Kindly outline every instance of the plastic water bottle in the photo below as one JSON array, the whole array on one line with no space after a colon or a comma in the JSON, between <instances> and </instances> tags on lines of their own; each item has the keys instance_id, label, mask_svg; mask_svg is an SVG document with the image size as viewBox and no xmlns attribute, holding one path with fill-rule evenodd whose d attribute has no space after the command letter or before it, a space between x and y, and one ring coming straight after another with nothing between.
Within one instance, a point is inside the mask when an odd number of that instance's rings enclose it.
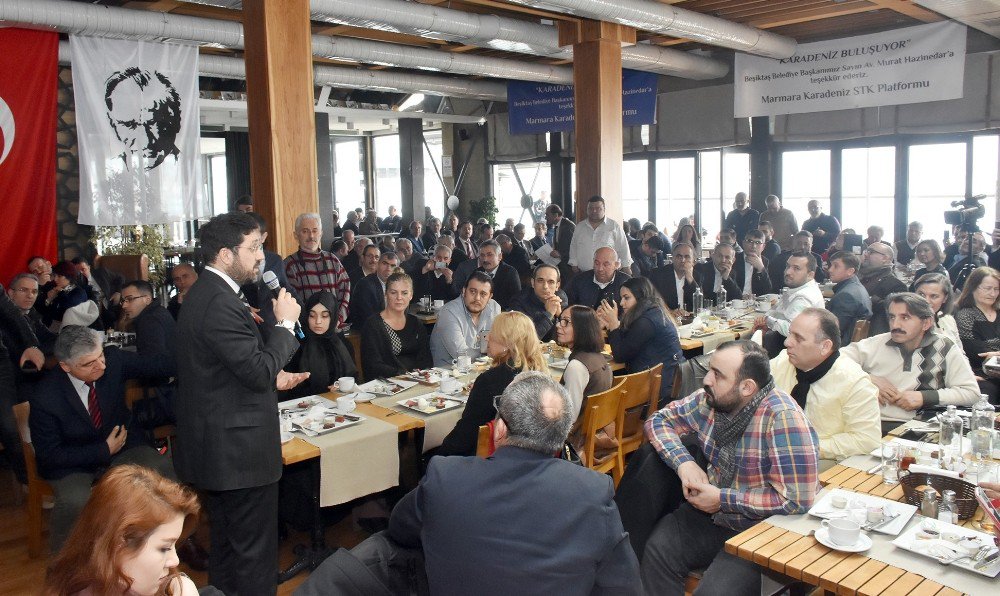
<instances>
[{"instance_id":1,"label":"plastic water bottle","mask_svg":"<svg viewBox=\"0 0 1000 596\"><path fill-rule=\"evenodd\" d=\"M717 294L717 305L720 310L725 309L727 305L727 292L724 286L720 286L720 288Z\"/></svg>"},{"instance_id":2,"label":"plastic water bottle","mask_svg":"<svg viewBox=\"0 0 1000 596\"><path fill-rule=\"evenodd\" d=\"M946 468L953 462L961 458L962 450L962 433L963 425L961 417L957 413L955 405L948 405L945 413L941 414L940 418L939 441L940 446L939 459L940 463Z\"/></svg>"},{"instance_id":3,"label":"plastic water bottle","mask_svg":"<svg viewBox=\"0 0 1000 596\"><path fill-rule=\"evenodd\" d=\"M695 288L692 299L693 303L692 313L696 315L700 314L704 307L704 295L700 286Z\"/></svg>"},{"instance_id":4,"label":"plastic water bottle","mask_svg":"<svg viewBox=\"0 0 1000 596\"><path fill-rule=\"evenodd\" d=\"M969 437L972 453L981 467L984 459L989 459L992 451L995 433L994 426L996 411L993 405L989 403L986 395L981 393L981 399L972 407L972 416L970 422L970 430Z\"/></svg>"}]
</instances>

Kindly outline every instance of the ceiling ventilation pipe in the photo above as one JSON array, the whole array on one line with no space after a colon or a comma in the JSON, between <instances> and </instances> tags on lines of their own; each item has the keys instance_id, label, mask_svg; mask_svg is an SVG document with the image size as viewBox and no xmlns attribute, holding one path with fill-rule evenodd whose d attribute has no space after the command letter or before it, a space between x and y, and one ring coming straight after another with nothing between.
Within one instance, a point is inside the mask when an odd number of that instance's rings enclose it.
<instances>
[{"instance_id":1,"label":"ceiling ventilation pipe","mask_svg":"<svg viewBox=\"0 0 1000 596\"><path fill-rule=\"evenodd\" d=\"M512 52L569 60L573 58L572 48L559 46L557 27L512 18L478 14L402 0L311 0L312 20L408 34ZM692 79L710 79L726 76L729 67L725 62L672 49L645 44L622 48L623 67ZM242 0L182 0L189 2L237 10L242 8Z\"/></svg>"}]
</instances>

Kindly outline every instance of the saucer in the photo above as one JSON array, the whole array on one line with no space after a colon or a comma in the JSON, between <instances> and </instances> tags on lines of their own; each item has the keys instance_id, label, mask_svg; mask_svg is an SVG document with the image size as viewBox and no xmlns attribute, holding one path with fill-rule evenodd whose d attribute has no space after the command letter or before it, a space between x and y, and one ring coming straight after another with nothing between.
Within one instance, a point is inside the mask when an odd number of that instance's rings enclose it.
<instances>
[{"instance_id":1,"label":"saucer","mask_svg":"<svg viewBox=\"0 0 1000 596\"><path fill-rule=\"evenodd\" d=\"M281 443L284 444L290 441L294 437L292 433L288 432L281 432Z\"/></svg>"},{"instance_id":2,"label":"saucer","mask_svg":"<svg viewBox=\"0 0 1000 596\"><path fill-rule=\"evenodd\" d=\"M828 530L824 526L816 530L815 535L816 540L827 547L838 551L854 553L866 551L871 548L872 542L871 538L864 534L860 534L858 540L855 544L844 546L836 544L829 539Z\"/></svg>"}]
</instances>

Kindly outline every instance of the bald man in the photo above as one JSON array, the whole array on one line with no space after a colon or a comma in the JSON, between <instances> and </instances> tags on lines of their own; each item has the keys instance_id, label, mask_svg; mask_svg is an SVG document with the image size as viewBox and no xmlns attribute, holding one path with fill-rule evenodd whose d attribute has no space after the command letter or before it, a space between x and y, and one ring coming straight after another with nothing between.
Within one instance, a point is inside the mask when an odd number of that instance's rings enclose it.
<instances>
[{"instance_id":1,"label":"bald man","mask_svg":"<svg viewBox=\"0 0 1000 596\"><path fill-rule=\"evenodd\" d=\"M178 317L181 306L188 291L198 278L198 273L190 263L182 263L173 267L171 274L172 281L177 291L176 295L170 298L167 309L176 321Z\"/></svg>"},{"instance_id":2,"label":"bald man","mask_svg":"<svg viewBox=\"0 0 1000 596\"><path fill-rule=\"evenodd\" d=\"M597 249L594 254L593 265L593 271L582 272L573 278L566 291L570 305L583 305L596 309L603 300L616 303L620 303L620 288L625 281L631 279L629 275L619 270L622 264L616 249L606 246Z\"/></svg>"}]
</instances>

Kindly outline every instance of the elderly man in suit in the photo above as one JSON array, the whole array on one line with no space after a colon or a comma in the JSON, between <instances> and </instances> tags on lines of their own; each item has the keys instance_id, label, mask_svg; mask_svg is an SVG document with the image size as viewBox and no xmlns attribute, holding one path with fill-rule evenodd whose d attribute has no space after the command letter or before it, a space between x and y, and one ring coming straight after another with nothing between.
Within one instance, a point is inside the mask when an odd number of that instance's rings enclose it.
<instances>
[{"instance_id":1,"label":"elderly man in suit","mask_svg":"<svg viewBox=\"0 0 1000 596\"><path fill-rule=\"evenodd\" d=\"M29 424L40 476L51 483L55 496L50 529L50 544L54 553L58 551L90 495L91 485L109 466L132 463L149 467L168 477L174 477L171 461L144 443L141 432L131 432L132 417L125 401L125 383L128 379L170 377L175 371L173 360L168 358L150 358L112 348L105 352L100 334L86 327L71 325L63 327L56 341L54 351L60 367L47 371L32 393Z\"/></svg>"},{"instance_id":2,"label":"elderly man in suit","mask_svg":"<svg viewBox=\"0 0 1000 596\"><path fill-rule=\"evenodd\" d=\"M519 275L513 267L502 261L503 254L499 244L494 240L489 240L480 245L478 260L469 259L457 268L453 277L452 287L454 294L462 294L467 281L473 271L480 270L486 273L493 281L493 298L503 310L508 307L512 298L521 291L521 283Z\"/></svg>"},{"instance_id":3,"label":"elderly man in suit","mask_svg":"<svg viewBox=\"0 0 1000 596\"><path fill-rule=\"evenodd\" d=\"M705 300L710 300L714 302L718 299L718 293L720 289L725 289L729 300L739 298L743 295L732 273L736 255L735 248L730 244L719 243L713 249L710 261L698 265L695 269L700 285L703 290Z\"/></svg>"},{"instance_id":4,"label":"elderly man in suit","mask_svg":"<svg viewBox=\"0 0 1000 596\"><path fill-rule=\"evenodd\" d=\"M651 282L671 310L678 310L693 311L693 296L695 289L699 287L694 268L695 252L692 244L685 242L680 242L674 245L671 265L653 269L648 276Z\"/></svg>"},{"instance_id":5,"label":"elderly man in suit","mask_svg":"<svg viewBox=\"0 0 1000 596\"><path fill-rule=\"evenodd\" d=\"M189 292L177 328L178 389L177 394L177 441L174 456L179 478L202 491L203 500L212 523L208 582L227 594L275 594L278 562L278 481L282 472L281 452L276 390L290 390L308 377L308 373L293 374L281 370L298 347L293 327L302 307L282 288L273 304L277 328L264 339L238 288L252 279L264 255L258 223L244 214L229 213L216 216L201 228L199 237L207 267Z\"/></svg>"}]
</instances>

